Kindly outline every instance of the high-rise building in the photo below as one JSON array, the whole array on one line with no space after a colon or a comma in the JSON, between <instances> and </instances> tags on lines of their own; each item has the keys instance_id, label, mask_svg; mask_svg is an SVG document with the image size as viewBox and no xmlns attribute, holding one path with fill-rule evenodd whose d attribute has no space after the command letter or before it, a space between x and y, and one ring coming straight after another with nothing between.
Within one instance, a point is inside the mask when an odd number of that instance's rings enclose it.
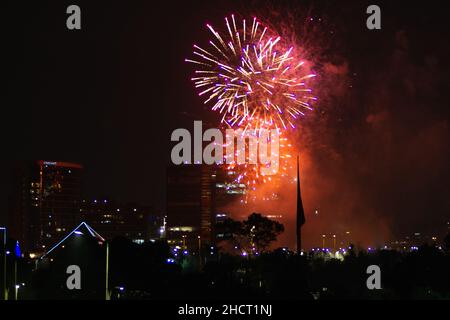
<instances>
[{"instance_id":1,"label":"high-rise building","mask_svg":"<svg viewBox=\"0 0 450 320\"><path fill-rule=\"evenodd\" d=\"M65 233L75 227L80 222L80 214L79 210L81 193L81 187L83 168L80 164L75 163L48 161L39 160L31 163L23 163L17 166L14 175L14 191L11 199L9 219L10 235L19 241L22 247L27 251L44 251L51 244L62 237Z\"/></svg>"},{"instance_id":2,"label":"high-rise building","mask_svg":"<svg viewBox=\"0 0 450 320\"><path fill-rule=\"evenodd\" d=\"M276 192L271 189L264 192L252 190L244 182L238 182L239 171L228 170L224 166L206 165L181 165L177 166L170 166L167 171L167 224L166 228L168 240L179 245L190 243L197 247L198 236L210 244L222 236L214 233L214 225L227 217L239 220L245 219L252 212L255 202L270 203L273 209L274 203L286 201ZM281 184L297 182L290 176L281 176L271 177L271 184L279 190ZM283 222L284 211L276 211L264 213L266 217ZM302 218L301 213L302 206L300 198L299 205L300 223Z\"/></svg>"},{"instance_id":3,"label":"high-rise building","mask_svg":"<svg viewBox=\"0 0 450 320\"><path fill-rule=\"evenodd\" d=\"M215 181L214 185L215 199L215 207L219 214L223 213L223 208L226 207L231 203L238 201L242 201L246 200L246 196L248 192L247 187L245 184L236 181L237 172L230 170L226 170L222 167L216 167L214 171L213 176Z\"/></svg>"},{"instance_id":4,"label":"high-rise building","mask_svg":"<svg viewBox=\"0 0 450 320\"><path fill-rule=\"evenodd\" d=\"M149 240L155 240L160 238L160 229L163 224L162 218L154 212L153 208L132 203L122 204L112 200L103 198L104 199L82 200L80 211L81 215L81 219L89 224L101 234L105 238L109 240L119 236L124 236L139 244Z\"/></svg>"},{"instance_id":5,"label":"high-rise building","mask_svg":"<svg viewBox=\"0 0 450 320\"><path fill-rule=\"evenodd\" d=\"M206 165L180 165L178 166L170 166L167 170L167 223L166 230L169 241L186 245L191 244L196 245L199 237L205 242L211 242L212 240L214 215L215 211L214 205L215 203L214 194L215 178L214 167Z\"/></svg>"}]
</instances>

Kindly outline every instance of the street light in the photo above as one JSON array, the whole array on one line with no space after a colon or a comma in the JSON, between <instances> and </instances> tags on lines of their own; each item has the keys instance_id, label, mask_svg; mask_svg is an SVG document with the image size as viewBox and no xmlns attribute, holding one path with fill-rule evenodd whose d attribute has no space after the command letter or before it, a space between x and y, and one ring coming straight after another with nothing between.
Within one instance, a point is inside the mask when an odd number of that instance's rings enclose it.
<instances>
[{"instance_id":1,"label":"street light","mask_svg":"<svg viewBox=\"0 0 450 320\"><path fill-rule=\"evenodd\" d=\"M17 302L18 298L18 290L20 286L17 283L17 258L15 258L14 261L14 275L15 291L15 299Z\"/></svg>"},{"instance_id":2,"label":"street light","mask_svg":"<svg viewBox=\"0 0 450 320\"><path fill-rule=\"evenodd\" d=\"M182 235L183 243L183 248L186 248L186 235Z\"/></svg>"},{"instance_id":3,"label":"street light","mask_svg":"<svg viewBox=\"0 0 450 320\"><path fill-rule=\"evenodd\" d=\"M198 246L199 262L199 263L200 268L202 264L201 249L201 237L199 234L198 239Z\"/></svg>"},{"instance_id":4,"label":"street light","mask_svg":"<svg viewBox=\"0 0 450 320\"><path fill-rule=\"evenodd\" d=\"M105 284L105 300L110 300L109 285L109 248L109 244L106 240L106 264L105 269L106 267Z\"/></svg>"},{"instance_id":5,"label":"street light","mask_svg":"<svg viewBox=\"0 0 450 320\"><path fill-rule=\"evenodd\" d=\"M6 236L6 228L4 227L0 227L0 231L1 229L3 232L3 265L3 287L4 285L3 292L3 296L4 300L7 300L7 294L6 273L7 262L6 259Z\"/></svg>"},{"instance_id":6,"label":"street light","mask_svg":"<svg viewBox=\"0 0 450 320\"><path fill-rule=\"evenodd\" d=\"M20 287L20 285L15 285L15 299L17 302L18 298L18 290Z\"/></svg>"}]
</instances>

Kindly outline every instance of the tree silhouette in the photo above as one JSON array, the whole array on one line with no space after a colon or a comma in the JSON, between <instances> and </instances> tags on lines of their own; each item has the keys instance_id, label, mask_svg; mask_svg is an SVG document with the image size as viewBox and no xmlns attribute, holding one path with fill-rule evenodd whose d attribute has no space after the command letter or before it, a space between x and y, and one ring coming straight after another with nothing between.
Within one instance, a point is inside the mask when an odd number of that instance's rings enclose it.
<instances>
[{"instance_id":1,"label":"tree silhouette","mask_svg":"<svg viewBox=\"0 0 450 320\"><path fill-rule=\"evenodd\" d=\"M284 231L284 226L280 223L263 216L259 213L252 213L247 219L242 222L228 218L216 225L216 232L222 234L222 239L231 243L240 251L244 251L248 253L258 253L266 251L272 242L276 240L278 235Z\"/></svg>"},{"instance_id":2,"label":"tree silhouette","mask_svg":"<svg viewBox=\"0 0 450 320\"><path fill-rule=\"evenodd\" d=\"M242 222L234 220L229 217L221 222L217 223L215 227L216 233L222 235L221 240L230 242L233 246L238 248L239 250L245 246L245 237L243 233L243 226Z\"/></svg>"},{"instance_id":3,"label":"tree silhouette","mask_svg":"<svg viewBox=\"0 0 450 320\"><path fill-rule=\"evenodd\" d=\"M270 243L275 241L278 235L284 231L284 226L280 223L263 216L259 213L252 213L243 223L243 233L248 239L252 248L258 252L263 252L269 247Z\"/></svg>"}]
</instances>

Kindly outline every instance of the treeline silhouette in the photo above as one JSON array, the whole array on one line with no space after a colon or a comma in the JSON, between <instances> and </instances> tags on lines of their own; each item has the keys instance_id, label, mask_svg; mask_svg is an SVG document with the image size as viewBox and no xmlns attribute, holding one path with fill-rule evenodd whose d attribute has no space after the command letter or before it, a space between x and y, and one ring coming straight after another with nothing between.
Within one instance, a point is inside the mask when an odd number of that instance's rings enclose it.
<instances>
[{"instance_id":1,"label":"treeline silhouette","mask_svg":"<svg viewBox=\"0 0 450 320\"><path fill-rule=\"evenodd\" d=\"M198 252L191 252L174 257L173 252L165 241L150 242L143 244L137 244L123 237L114 238L109 244L110 251L109 270L109 287L111 291L111 299L195 300L246 299L422 299L450 299L450 235L448 235L443 248L426 244L413 251L407 252L379 249L368 252L363 250L357 251L353 246L339 260L324 252L313 252L298 255L284 248L246 255L231 253L216 247L205 246L199 256ZM65 249L55 253L51 258L52 262L39 262L38 269L29 261L18 259L18 281L27 283L19 292L19 299L105 299L105 247L90 239L80 247L79 241L65 243ZM66 288L66 269L69 264L79 264L82 270L82 290L72 292ZM381 270L381 290L369 290L365 284L369 276L366 272L368 265L378 265Z\"/></svg>"}]
</instances>

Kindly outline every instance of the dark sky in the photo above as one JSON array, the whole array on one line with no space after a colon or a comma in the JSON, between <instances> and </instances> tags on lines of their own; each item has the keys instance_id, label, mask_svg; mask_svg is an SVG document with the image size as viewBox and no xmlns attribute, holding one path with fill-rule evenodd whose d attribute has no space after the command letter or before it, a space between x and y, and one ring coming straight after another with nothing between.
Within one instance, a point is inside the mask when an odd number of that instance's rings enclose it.
<instances>
[{"instance_id":1,"label":"dark sky","mask_svg":"<svg viewBox=\"0 0 450 320\"><path fill-rule=\"evenodd\" d=\"M183 61L190 55L192 44L206 41L209 35L205 27L206 21L221 27L224 16L233 13L251 17L255 14L283 34L291 28L305 45L310 58L316 61L320 71L318 93L320 99L316 109L299 130L298 147L303 152L305 188L306 210L320 207L329 212L327 225L352 220L364 231L371 226L376 226L371 235L381 234L385 237L421 229L430 230L450 219L449 124L450 91L449 80L450 33L443 1L412 2L408 1L293 1L286 1L121 1L39 1L32 4L18 4L8 1L3 20L5 35L2 47L6 53L7 91L2 100L2 166L4 174L0 187L0 223L4 222L11 182L11 169L16 160L39 159L82 162L86 168L84 192L86 196L108 195L126 201L136 201L162 208L164 199L164 172L170 150L170 131L181 126L191 126L194 119L213 119L195 93L189 80L192 68ZM370 31L365 27L366 7L374 2L382 8L382 30ZM82 9L82 31L66 30L66 6L77 3Z\"/></svg>"}]
</instances>

